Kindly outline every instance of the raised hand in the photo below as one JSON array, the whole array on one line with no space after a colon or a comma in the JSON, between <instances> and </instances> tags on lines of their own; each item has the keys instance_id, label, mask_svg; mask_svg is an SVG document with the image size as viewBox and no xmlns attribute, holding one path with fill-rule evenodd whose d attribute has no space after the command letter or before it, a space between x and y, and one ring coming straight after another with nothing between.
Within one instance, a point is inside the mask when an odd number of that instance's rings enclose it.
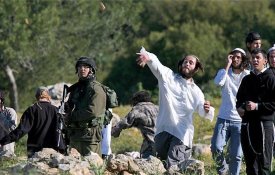
<instances>
[{"instance_id":1,"label":"raised hand","mask_svg":"<svg viewBox=\"0 0 275 175\"><path fill-rule=\"evenodd\" d=\"M227 62L230 66L232 64L232 60L233 56L232 54L229 54L227 58Z\"/></svg>"},{"instance_id":2,"label":"raised hand","mask_svg":"<svg viewBox=\"0 0 275 175\"><path fill-rule=\"evenodd\" d=\"M230 53L227 57L227 61L226 68L225 66L226 71L228 71L232 63L232 61L233 55L231 54Z\"/></svg>"},{"instance_id":3,"label":"raised hand","mask_svg":"<svg viewBox=\"0 0 275 175\"><path fill-rule=\"evenodd\" d=\"M142 47L139 53L136 54L140 56L136 59L137 64L142 67L144 67L146 64L150 59L147 53L146 54L146 49L145 51L144 47Z\"/></svg>"}]
</instances>

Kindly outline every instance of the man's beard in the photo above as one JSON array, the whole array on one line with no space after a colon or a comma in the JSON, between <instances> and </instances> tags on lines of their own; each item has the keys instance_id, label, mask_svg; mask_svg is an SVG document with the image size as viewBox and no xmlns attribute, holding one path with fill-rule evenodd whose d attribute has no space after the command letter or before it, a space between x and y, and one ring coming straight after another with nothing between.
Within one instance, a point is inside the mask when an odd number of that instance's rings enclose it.
<instances>
[{"instance_id":1,"label":"man's beard","mask_svg":"<svg viewBox=\"0 0 275 175\"><path fill-rule=\"evenodd\" d=\"M189 71L191 72L186 73L188 72L182 72L180 73L183 78L188 79L193 77L195 73L195 71Z\"/></svg>"}]
</instances>

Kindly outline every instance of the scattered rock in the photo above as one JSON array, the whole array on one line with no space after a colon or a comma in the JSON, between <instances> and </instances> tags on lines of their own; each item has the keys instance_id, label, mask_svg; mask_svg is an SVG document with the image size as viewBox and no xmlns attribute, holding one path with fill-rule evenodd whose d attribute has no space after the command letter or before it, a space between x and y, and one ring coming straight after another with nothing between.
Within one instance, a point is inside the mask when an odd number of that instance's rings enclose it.
<instances>
[{"instance_id":1,"label":"scattered rock","mask_svg":"<svg viewBox=\"0 0 275 175\"><path fill-rule=\"evenodd\" d=\"M209 145L205 144L194 144L192 148L192 155L195 157L201 155L211 155L211 150Z\"/></svg>"}]
</instances>

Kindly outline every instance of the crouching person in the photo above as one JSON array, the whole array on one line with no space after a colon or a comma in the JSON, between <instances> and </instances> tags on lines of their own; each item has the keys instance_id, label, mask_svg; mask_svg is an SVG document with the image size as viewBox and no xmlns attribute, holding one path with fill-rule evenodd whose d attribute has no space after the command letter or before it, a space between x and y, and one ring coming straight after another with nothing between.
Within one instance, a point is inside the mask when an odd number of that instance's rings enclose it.
<instances>
[{"instance_id":1,"label":"crouching person","mask_svg":"<svg viewBox=\"0 0 275 175\"><path fill-rule=\"evenodd\" d=\"M143 142L141 146L140 153L141 158L145 158L150 156L151 155L155 156L154 141L155 127L155 123L158 112L158 106L157 106L152 103L150 94L146 91L139 91L134 94L132 98L132 104L133 106L130 112L119 122L112 128L112 136L117 137L119 137L121 130L129 128L134 127L138 128L141 132L143 137Z\"/></svg>"}]
</instances>

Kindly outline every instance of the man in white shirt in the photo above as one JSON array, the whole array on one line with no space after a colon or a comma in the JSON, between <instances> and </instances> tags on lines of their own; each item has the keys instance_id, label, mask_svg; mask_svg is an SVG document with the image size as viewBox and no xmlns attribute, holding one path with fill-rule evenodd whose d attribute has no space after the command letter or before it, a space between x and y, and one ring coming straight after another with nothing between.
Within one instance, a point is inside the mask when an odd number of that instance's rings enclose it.
<instances>
[{"instance_id":1,"label":"man in white shirt","mask_svg":"<svg viewBox=\"0 0 275 175\"><path fill-rule=\"evenodd\" d=\"M222 101L216 123L213 135L211 142L211 149L213 158L217 164L217 170L218 174L227 174L229 168L229 175L239 175L241 164L242 152L240 139L241 123L241 119L236 109L236 95L241 82L244 76L249 75L249 71L244 69L248 59L244 50L239 48L235 48L235 49L231 51L227 57L225 69L220 69L214 79L214 83L220 87L222 92ZM227 162L224 153L224 149L228 143L228 150L229 162Z\"/></svg>"},{"instance_id":2,"label":"man in white shirt","mask_svg":"<svg viewBox=\"0 0 275 175\"><path fill-rule=\"evenodd\" d=\"M198 58L194 55L189 55L181 59L178 64L178 69L179 73L175 73L169 68L161 64L157 57L153 54L148 52L143 48L141 48L137 62L141 66L147 64L154 75L157 78L159 87L159 112L156 123L155 144L157 155L165 164L166 169L169 169L171 166L176 165L190 158L193 138L194 134L193 117L193 113L196 112L200 115L212 121L214 114L214 108L210 106L210 102L205 100L202 92L198 86L194 82L192 76L199 70L204 70Z\"/></svg>"}]
</instances>

